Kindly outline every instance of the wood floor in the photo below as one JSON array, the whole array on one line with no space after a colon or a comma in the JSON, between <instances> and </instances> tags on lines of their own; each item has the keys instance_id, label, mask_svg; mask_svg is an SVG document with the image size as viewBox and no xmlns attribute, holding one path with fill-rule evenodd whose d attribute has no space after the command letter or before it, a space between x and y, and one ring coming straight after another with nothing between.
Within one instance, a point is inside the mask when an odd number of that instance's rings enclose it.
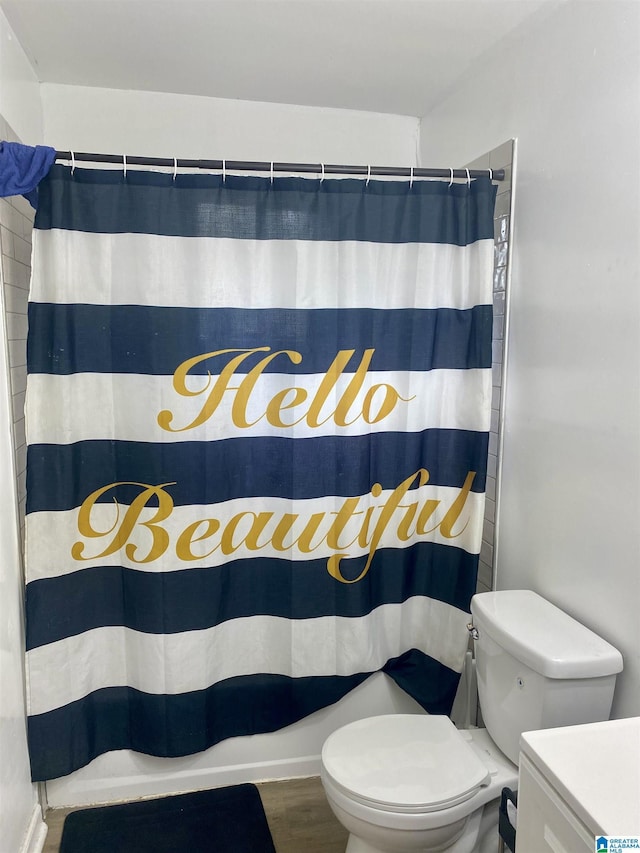
<instances>
[{"instance_id":1,"label":"wood floor","mask_svg":"<svg viewBox=\"0 0 640 853\"><path fill-rule=\"evenodd\" d=\"M319 778L302 779L262 783L258 786L277 853L344 853L348 835L335 818L328 805ZM49 829L43 853L58 853L64 820L71 809L53 809L44 816Z\"/></svg>"}]
</instances>

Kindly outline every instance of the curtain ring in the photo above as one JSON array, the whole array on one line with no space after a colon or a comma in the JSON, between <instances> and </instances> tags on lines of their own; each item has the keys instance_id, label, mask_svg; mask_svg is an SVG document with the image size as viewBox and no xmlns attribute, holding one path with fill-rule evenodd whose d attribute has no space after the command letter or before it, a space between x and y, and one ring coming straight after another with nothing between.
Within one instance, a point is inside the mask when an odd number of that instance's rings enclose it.
<instances>
[{"instance_id":1,"label":"curtain ring","mask_svg":"<svg viewBox=\"0 0 640 853\"><path fill-rule=\"evenodd\" d=\"M127 169L127 162L126 155L123 154L123 176L126 181Z\"/></svg>"},{"instance_id":2,"label":"curtain ring","mask_svg":"<svg viewBox=\"0 0 640 853\"><path fill-rule=\"evenodd\" d=\"M224 158L222 161L222 181L224 185L226 181L226 161Z\"/></svg>"},{"instance_id":3,"label":"curtain ring","mask_svg":"<svg viewBox=\"0 0 640 853\"><path fill-rule=\"evenodd\" d=\"M368 186L370 181L371 175L371 167L369 164L367 167L367 175L366 186Z\"/></svg>"},{"instance_id":4,"label":"curtain ring","mask_svg":"<svg viewBox=\"0 0 640 853\"><path fill-rule=\"evenodd\" d=\"M469 169L465 169L467 176L467 185L469 189L471 185L471 183L470 174Z\"/></svg>"},{"instance_id":5,"label":"curtain ring","mask_svg":"<svg viewBox=\"0 0 640 853\"><path fill-rule=\"evenodd\" d=\"M490 167L489 172L489 178L492 183L493 180L493 171Z\"/></svg>"},{"instance_id":6,"label":"curtain ring","mask_svg":"<svg viewBox=\"0 0 640 853\"><path fill-rule=\"evenodd\" d=\"M450 170L451 178L448 187L449 185L449 189L453 184L454 180L454 172L453 168L450 168Z\"/></svg>"},{"instance_id":7,"label":"curtain ring","mask_svg":"<svg viewBox=\"0 0 640 853\"><path fill-rule=\"evenodd\" d=\"M71 156L71 175L73 175L75 170L75 161L74 152L72 151L70 152Z\"/></svg>"},{"instance_id":8,"label":"curtain ring","mask_svg":"<svg viewBox=\"0 0 640 853\"><path fill-rule=\"evenodd\" d=\"M272 186L274 182L274 163L275 162L271 161L270 172L270 182Z\"/></svg>"},{"instance_id":9,"label":"curtain ring","mask_svg":"<svg viewBox=\"0 0 640 853\"><path fill-rule=\"evenodd\" d=\"M413 184L414 176L414 167L411 167L410 170L410 176L409 189L411 189Z\"/></svg>"},{"instance_id":10,"label":"curtain ring","mask_svg":"<svg viewBox=\"0 0 640 853\"><path fill-rule=\"evenodd\" d=\"M174 164L173 177L173 181L175 181L176 180L178 164L177 163L177 158L174 157Z\"/></svg>"},{"instance_id":11,"label":"curtain ring","mask_svg":"<svg viewBox=\"0 0 640 853\"><path fill-rule=\"evenodd\" d=\"M322 184L325 178L325 167L324 163L321 163L321 173L320 184Z\"/></svg>"}]
</instances>

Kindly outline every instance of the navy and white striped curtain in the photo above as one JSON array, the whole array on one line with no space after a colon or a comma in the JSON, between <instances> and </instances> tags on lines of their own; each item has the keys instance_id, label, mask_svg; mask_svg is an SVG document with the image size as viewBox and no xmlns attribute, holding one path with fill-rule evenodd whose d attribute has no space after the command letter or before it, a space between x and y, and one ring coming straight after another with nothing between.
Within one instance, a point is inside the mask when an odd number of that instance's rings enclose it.
<instances>
[{"instance_id":1,"label":"navy and white striped curtain","mask_svg":"<svg viewBox=\"0 0 640 853\"><path fill-rule=\"evenodd\" d=\"M36 223L28 347L27 648L29 731L33 779L64 776L108 750L130 749L158 756L180 756L203 750L225 738L278 729L340 699L374 672L383 670L431 712L449 712L467 647L467 610L475 585L482 526L491 393L491 294L494 186L485 178L471 183L280 179L85 170L55 166L41 187Z\"/></svg>"}]
</instances>

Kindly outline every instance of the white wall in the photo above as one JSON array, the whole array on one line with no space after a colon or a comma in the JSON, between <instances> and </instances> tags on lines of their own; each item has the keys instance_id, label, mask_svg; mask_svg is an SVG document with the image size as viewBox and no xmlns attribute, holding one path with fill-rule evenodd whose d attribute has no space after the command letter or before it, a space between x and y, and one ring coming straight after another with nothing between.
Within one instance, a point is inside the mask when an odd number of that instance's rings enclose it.
<instances>
[{"instance_id":1,"label":"white wall","mask_svg":"<svg viewBox=\"0 0 640 853\"><path fill-rule=\"evenodd\" d=\"M0 853L21 853L40 849L46 832L38 802L36 786L31 783L26 741L26 725L24 692L23 587L20 550L17 489L13 434L13 422L24 422L20 409L21 395L12 395L10 366L18 362L24 372L25 359L19 356L20 343L14 334L7 336L9 325L15 334L19 328L26 329L26 317L15 314L17 302L26 306L27 265L29 218L23 211L28 204L21 199L14 205L9 200L0 200L0 234L1 246L0 269L2 310L0 314L0 481L3 485L0 518ZM0 138L16 140L13 130L34 145L42 141L42 119L37 80L4 15L0 10ZM8 317L14 317L16 322L8 323ZM24 330L21 347L24 351Z\"/></svg>"},{"instance_id":2,"label":"white wall","mask_svg":"<svg viewBox=\"0 0 640 853\"><path fill-rule=\"evenodd\" d=\"M43 144L43 122L38 80L21 46L15 36L2 10L0 10L0 113L23 143L31 145Z\"/></svg>"},{"instance_id":3,"label":"white wall","mask_svg":"<svg viewBox=\"0 0 640 853\"><path fill-rule=\"evenodd\" d=\"M422 122L421 160L433 166L466 163L510 137L518 137L510 317L497 576L498 588L531 587L597 631L621 650L626 668L618 683L613 712L616 717L640 715L640 238L640 6L635 2L567 2L546 11L489 57Z\"/></svg>"},{"instance_id":4,"label":"white wall","mask_svg":"<svg viewBox=\"0 0 640 853\"><path fill-rule=\"evenodd\" d=\"M61 150L167 157L360 164L395 165L416 165L419 122L417 118L352 111L293 106L160 93L115 90L51 84L41 86L47 144Z\"/></svg>"}]
</instances>

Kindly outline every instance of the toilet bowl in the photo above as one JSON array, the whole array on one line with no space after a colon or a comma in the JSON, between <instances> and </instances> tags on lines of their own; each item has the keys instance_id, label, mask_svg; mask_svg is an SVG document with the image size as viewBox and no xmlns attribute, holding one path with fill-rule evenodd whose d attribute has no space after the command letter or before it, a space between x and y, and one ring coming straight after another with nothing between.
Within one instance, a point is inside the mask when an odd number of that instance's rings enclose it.
<instances>
[{"instance_id":1,"label":"toilet bowl","mask_svg":"<svg viewBox=\"0 0 640 853\"><path fill-rule=\"evenodd\" d=\"M336 731L327 740L322 751L322 781L328 801L336 817L350 833L347 853L408 853L412 851L449 851L453 853L471 853L478 845L483 823L483 806L498 800L503 787L516 786L518 770L497 748L484 729L458 731L447 716L393 714L359 720ZM488 827L497 840L497 806Z\"/></svg>"}]
</instances>

